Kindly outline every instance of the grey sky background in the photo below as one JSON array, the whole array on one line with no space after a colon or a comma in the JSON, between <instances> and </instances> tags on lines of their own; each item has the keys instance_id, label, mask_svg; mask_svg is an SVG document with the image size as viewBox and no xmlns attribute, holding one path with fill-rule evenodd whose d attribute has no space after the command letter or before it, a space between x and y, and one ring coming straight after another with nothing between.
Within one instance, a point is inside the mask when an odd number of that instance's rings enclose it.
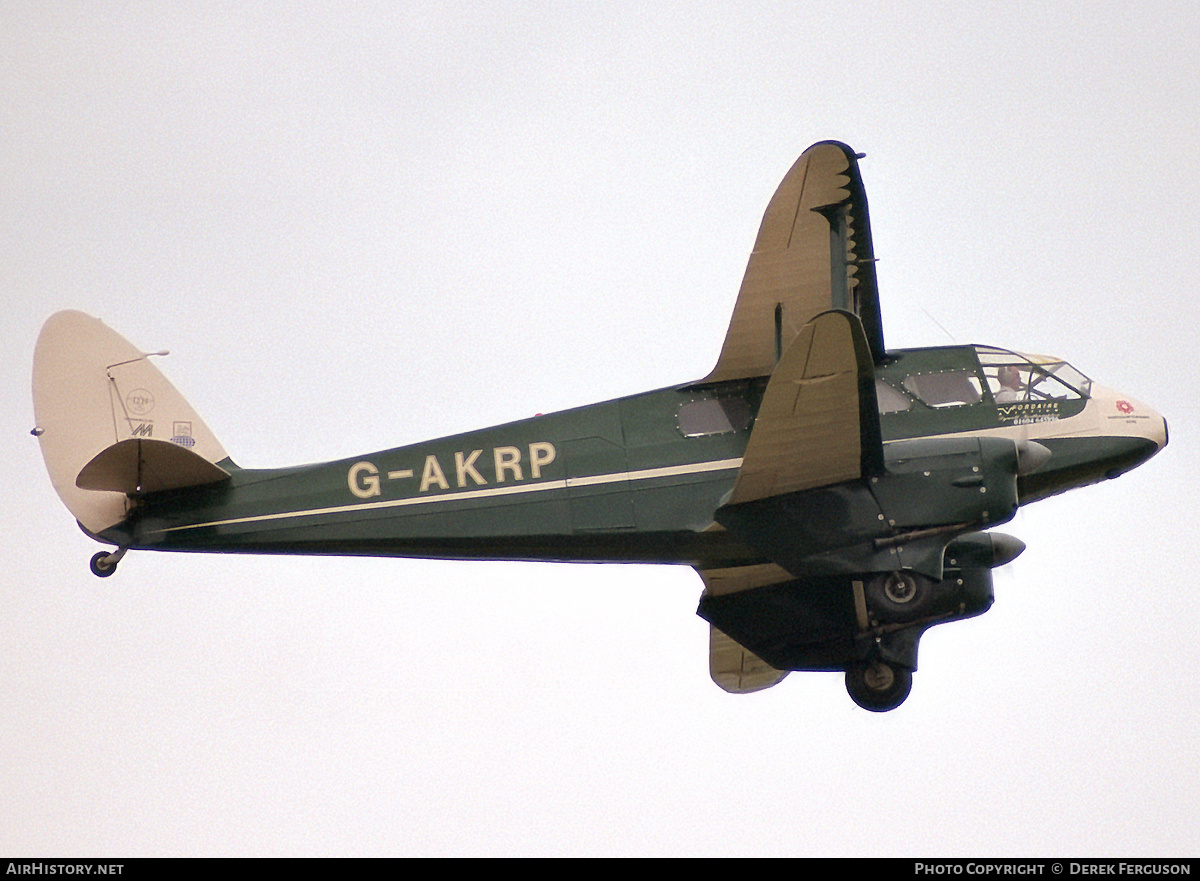
<instances>
[{"instance_id":1,"label":"grey sky background","mask_svg":"<svg viewBox=\"0 0 1200 881\"><path fill-rule=\"evenodd\" d=\"M0 274L4 297L0 451L6 560L0 579L0 852L33 856L498 854L1196 856L1200 799L1195 497L1198 482L1195 349L1200 167L1197 157L1200 12L1194 3L504 4L109 4L6 2L0 9ZM1172 443L1158 458L1119 480L1039 503L1006 528L1030 548L997 576L997 603L985 616L928 633L909 702L885 716L856 709L837 674L797 674L761 695L727 696L707 678L707 625L693 614L702 584L688 568L131 554L105 582L87 572L94 545L56 500L29 429L31 352L42 321L63 307L95 314L143 349L173 351L158 362L243 467L335 459L694 379L714 364L762 211L783 174L805 146L830 137L862 151L889 346L977 342L1055 355L1166 414Z\"/></svg>"}]
</instances>

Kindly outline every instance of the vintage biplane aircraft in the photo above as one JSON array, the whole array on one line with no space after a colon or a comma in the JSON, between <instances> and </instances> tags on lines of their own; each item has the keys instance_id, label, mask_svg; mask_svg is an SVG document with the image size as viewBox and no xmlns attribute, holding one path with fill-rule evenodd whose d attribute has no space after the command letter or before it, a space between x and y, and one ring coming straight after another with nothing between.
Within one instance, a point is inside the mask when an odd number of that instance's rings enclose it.
<instances>
[{"instance_id":1,"label":"vintage biplane aircraft","mask_svg":"<svg viewBox=\"0 0 1200 881\"><path fill-rule=\"evenodd\" d=\"M986 530L1011 519L1020 505L1118 475L1148 460L1168 442L1164 418L1132 398L1101 387L1061 359L974 345L888 351L884 345L866 201L856 155L842 143L822 142L805 151L783 180L765 212L718 363L696 382L341 461L279 469L241 469L147 355L94 318L71 310L50 317L37 340L33 377L35 429L55 489L88 536L117 547L92 558L92 572L107 577L130 549L214 552L406 556L448 559L667 563L694 566L705 584L697 612L710 623L710 673L720 687L739 694L774 686L791 671L844 671L850 697L869 711L889 711L908 697L920 638L930 626L982 614L993 602L991 569L1012 560L1025 546L1015 538Z\"/></svg>"}]
</instances>

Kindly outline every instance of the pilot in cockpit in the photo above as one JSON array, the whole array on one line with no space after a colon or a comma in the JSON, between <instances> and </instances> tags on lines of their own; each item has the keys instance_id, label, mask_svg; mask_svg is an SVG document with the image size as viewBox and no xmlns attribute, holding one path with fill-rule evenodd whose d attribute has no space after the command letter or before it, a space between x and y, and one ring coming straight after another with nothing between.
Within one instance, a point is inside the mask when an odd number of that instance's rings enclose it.
<instances>
[{"instance_id":1,"label":"pilot in cockpit","mask_svg":"<svg viewBox=\"0 0 1200 881\"><path fill-rule=\"evenodd\" d=\"M1001 387L994 393L994 398L997 403L1012 403L1022 399L1020 371L1016 367L1011 365L999 367L997 377Z\"/></svg>"}]
</instances>

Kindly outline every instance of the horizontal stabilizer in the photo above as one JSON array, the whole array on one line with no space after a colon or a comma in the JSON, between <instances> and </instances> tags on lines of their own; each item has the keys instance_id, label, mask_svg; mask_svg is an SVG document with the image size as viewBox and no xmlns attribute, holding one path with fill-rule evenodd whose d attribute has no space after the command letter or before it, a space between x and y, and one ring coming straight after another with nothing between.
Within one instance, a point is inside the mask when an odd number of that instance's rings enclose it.
<instances>
[{"instance_id":1,"label":"horizontal stabilizer","mask_svg":"<svg viewBox=\"0 0 1200 881\"><path fill-rule=\"evenodd\" d=\"M76 486L82 489L120 492L133 496L220 482L230 477L228 472L186 448L167 441L148 439L125 439L105 449L86 464L76 479Z\"/></svg>"}]
</instances>

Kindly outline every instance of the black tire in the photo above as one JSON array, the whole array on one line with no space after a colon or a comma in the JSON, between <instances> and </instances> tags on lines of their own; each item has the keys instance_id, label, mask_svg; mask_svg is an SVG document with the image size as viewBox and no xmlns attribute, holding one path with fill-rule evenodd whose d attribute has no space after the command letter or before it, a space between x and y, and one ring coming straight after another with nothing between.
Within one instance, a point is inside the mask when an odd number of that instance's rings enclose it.
<instances>
[{"instance_id":1,"label":"black tire","mask_svg":"<svg viewBox=\"0 0 1200 881\"><path fill-rule=\"evenodd\" d=\"M847 670L845 678L848 693L859 707L874 712L886 712L896 708L905 701L911 691L912 683L912 670L877 661L858 663Z\"/></svg>"},{"instance_id":2,"label":"black tire","mask_svg":"<svg viewBox=\"0 0 1200 881\"><path fill-rule=\"evenodd\" d=\"M98 577L110 577L116 570L116 563L106 565L102 562L111 555L109 552L99 552L92 557L90 563L91 572Z\"/></svg>"},{"instance_id":3,"label":"black tire","mask_svg":"<svg viewBox=\"0 0 1200 881\"><path fill-rule=\"evenodd\" d=\"M924 614L933 594L931 582L925 577L908 572L891 572L878 575L867 583L865 591L869 610L883 621L900 623L915 620Z\"/></svg>"}]
</instances>

